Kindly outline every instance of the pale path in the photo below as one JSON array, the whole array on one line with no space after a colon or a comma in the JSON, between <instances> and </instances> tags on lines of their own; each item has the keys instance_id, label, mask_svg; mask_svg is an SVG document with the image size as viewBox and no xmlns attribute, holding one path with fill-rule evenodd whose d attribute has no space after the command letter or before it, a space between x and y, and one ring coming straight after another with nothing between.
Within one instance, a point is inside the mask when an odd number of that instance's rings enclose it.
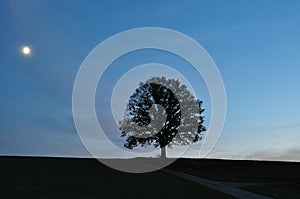
<instances>
[{"instance_id":1,"label":"pale path","mask_svg":"<svg viewBox=\"0 0 300 199\"><path fill-rule=\"evenodd\" d=\"M181 172L168 169L163 169L163 171L180 177L196 182L210 188L215 190L232 196L237 198L244 199L273 199L270 197L266 196L255 193L237 188L243 186L234 186L235 184L237 185L241 185L242 183L226 183L215 181L210 180L203 178L191 175ZM250 185L250 182L246 184Z\"/></svg>"}]
</instances>

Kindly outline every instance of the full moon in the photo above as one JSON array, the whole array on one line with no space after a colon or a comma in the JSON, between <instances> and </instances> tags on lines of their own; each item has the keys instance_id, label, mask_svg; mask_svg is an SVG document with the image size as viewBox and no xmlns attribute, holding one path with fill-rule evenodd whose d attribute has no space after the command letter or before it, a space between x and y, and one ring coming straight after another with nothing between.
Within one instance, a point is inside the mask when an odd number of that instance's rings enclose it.
<instances>
[{"instance_id":1,"label":"full moon","mask_svg":"<svg viewBox=\"0 0 300 199\"><path fill-rule=\"evenodd\" d=\"M22 49L22 54L26 55L30 55L31 54L31 50L29 46L23 46Z\"/></svg>"}]
</instances>

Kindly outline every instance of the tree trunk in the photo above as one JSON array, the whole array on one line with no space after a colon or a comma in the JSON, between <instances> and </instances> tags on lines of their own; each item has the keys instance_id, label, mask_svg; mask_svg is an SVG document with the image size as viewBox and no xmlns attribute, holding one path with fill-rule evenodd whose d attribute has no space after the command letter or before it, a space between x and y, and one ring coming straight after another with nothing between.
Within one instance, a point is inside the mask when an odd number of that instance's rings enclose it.
<instances>
[{"instance_id":1,"label":"tree trunk","mask_svg":"<svg viewBox=\"0 0 300 199\"><path fill-rule=\"evenodd\" d=\"M161 153L160 158L162 159L166 159L167 158L166 155L166 146L161 148Z\"/></svg>"}]
</instances>

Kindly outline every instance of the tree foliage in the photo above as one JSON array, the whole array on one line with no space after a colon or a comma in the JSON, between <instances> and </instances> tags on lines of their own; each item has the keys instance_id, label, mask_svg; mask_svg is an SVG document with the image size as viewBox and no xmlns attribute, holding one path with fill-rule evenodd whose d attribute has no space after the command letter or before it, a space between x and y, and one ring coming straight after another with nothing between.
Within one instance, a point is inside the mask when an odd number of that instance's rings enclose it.
<instances>
[{"instance_id":1,"label":"tree foliage","mask_svg":"<svg viewBox=\"0 0 300 199\"><path fill-rule=\"evenodd\" d=\"M203 124L204 120L202 114L205 110L201 108L202 103L203 102L197 99L188 91L186 86L180 84L179 80L167 79L164 77L154 77L139 85L139 86L130 97L125 114L124 119L118 123L122 132L120 136L126 137L126 141L124 147L131 149L140 145L140 146L144 147L148 145L152 145L155 147L159 147L162 149L166 146L171 147L174 145L189 145L202 139L202 132L206 130Z\"/></svg>"}]
</instances>

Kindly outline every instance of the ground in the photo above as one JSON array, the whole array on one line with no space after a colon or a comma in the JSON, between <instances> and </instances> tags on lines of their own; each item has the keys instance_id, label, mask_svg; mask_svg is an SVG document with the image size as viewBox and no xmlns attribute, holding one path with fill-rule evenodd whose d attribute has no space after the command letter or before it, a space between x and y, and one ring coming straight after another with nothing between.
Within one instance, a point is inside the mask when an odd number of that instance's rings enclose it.
<instances>
[{"instance_id":1,"label":"ground","mask_svg":"<svg viewBox=\"0 0 300 199\"><path fill-rule=\"evenodd\" d=\"M290 162L259 161L230 160L188 159L180 159L173 164L169 166L169 168L175 170L212 180L219 182L225 182L225 184L232 184L243 189L275 198L283 198L296 199L300 198L300 163ZM249 186L245 186L242 184L249 184Z\"/></svg>"},{"instance_id":2,"label":"ground","mask_svg":"<svg viewBox=\"0 0 300 199\"><path fill-rule=\"evenodd\" d=\"M82 159L48 158L2 157L0 160L0 174L1 178L0 185L0 199L7 199L13 198L20 199L53 199L81 199L85 198L89 199L100 198L142 198L144 199L163 198L232 198L231 197L190 181L159 171L143 174L133 174L116 171L103 165L96 160Z\"/></svg>"},{"instance_id":3,"label":"ground","mask_svg":"<svg viewBox=\"0 0 300 199\"><path fill-rule=\"evenodd\" d=\"M168 198L233 198L230 196L191 181L173 175L165 172L163 170L144 174L133 174L116 171L103 165L95 159L58 158L26 157L0 157L0 199L20 198L24 199L28 198L33 199L37 198L41 199L60 198L66 199L70 198L75 199L80 199L85 198L89 199L98 198ZM243 189L277 198L300 198L300 163L276 162L252 161L214 160L203 159L198 160L192 159L179 159L167 168L187 173L207 179L229 183L233 183L234 186L240 183L251 183L241 188Z\"/></svg>"}]
</instances>

